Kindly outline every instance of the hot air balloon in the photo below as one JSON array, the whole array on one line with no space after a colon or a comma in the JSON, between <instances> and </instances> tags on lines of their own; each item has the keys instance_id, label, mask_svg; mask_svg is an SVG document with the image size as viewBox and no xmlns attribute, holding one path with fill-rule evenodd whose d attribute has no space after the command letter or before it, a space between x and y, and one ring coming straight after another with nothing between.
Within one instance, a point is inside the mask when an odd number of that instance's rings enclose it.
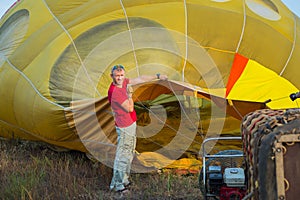
<instances>
[{"instance_id":1,"label":"hot air balloon","mask_svg":"<svg viewBox=\"0 0 300 200\"><path fill-rule=\"evenodd\" d=\"M239 134L240 119L249 112L261 108L281 109L298 107L299 100L291 101L290 94L298 91L300 86L298 66L300 62L300 20L279 0L234 0L186 0L182 1L160 0L147 1L113 0L67 0L63 1L45 0L20 0L15 3L0 20L0 137L17 138L44 142L53 146L85 152L100 161L111 166L113 162L116 139L113 116L107 100L107 90L111 81L110 70L113 65L120 64L125 66L128 77L160 73L168 75L169 81L155 81L135 86L134 99L139 116L138 125L137 164L132 167L138 172L140 166L148 168L158 168L166 166L185 167L200 163L196 159L204 137L226 133Z\"/></svg>"}]
</instances>

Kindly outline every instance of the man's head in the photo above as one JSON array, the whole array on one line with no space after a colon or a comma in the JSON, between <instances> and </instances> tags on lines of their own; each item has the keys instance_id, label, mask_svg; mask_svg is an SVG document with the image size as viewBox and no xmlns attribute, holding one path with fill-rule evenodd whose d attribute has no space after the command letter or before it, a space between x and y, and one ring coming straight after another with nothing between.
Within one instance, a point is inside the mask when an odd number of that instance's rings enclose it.
<instances>
[{"instance_id":1,"label":"man's head","mask_svg":"<svg viewBox=\"0 0 300 200\"><path fill-rule=\"evenodd\" d=\"M120 86L122 86L123 82L125 78L125 69L122 65L118 64L118 65L113 66L111 70L111 76L115 85Z\"/></svg>"}]
</instances>

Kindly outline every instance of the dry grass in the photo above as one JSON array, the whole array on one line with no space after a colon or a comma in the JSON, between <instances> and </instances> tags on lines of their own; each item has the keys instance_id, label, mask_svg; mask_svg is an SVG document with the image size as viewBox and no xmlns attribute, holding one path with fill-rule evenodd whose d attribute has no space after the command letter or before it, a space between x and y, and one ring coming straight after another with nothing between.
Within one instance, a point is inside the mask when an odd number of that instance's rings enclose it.
<instances>
[{"instance_id":1,"label":"dry grass","mask_svg":"<svg viewBox=\"0 0 300 200\"><path fill-rule=\"evenodd\" d=\"M94 163L90 160L82 153L73 151L60 153L52 151L44 144L25 141L12 140L6 141L0 140L0 199L6 200L15 199L27 199L31 200L40 199L70 199L75 200L80 199L84 200L93 199L120 199L119 194L109 191L109 185L113 170L99 163ZM162 173L140 174L131 174L132 184L129 195L124 199L202 199L200 191L198 187L198 174L181 175L177 175L169 171Z\"/></svg>"}]
</instances>

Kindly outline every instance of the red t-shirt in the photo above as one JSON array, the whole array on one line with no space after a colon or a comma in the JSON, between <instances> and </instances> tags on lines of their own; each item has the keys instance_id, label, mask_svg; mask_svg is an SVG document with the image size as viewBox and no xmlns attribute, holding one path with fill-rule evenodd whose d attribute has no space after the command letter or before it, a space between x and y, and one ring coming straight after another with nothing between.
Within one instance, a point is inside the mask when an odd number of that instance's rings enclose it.
<instances>
[{"instance_id":1,"label":"red t-shirt","mask_svg":"<svg viewBox=\"0 0 300 200\"><path fill-rule=\"evenodd\" d=\"M112 83L111 84L108 91L108 99L111 105L112 109L114 113L115 122L116 126L121 127L119 128L127 127L133 124L137 119L135 110L132 111L134 112L127 112L121 105L124 101L128 99L127 92L126 87L127 89L127 84L129 83L129 79L125 77L122 88L120 88L116 86Z\"/></svg>"}]
</instances>

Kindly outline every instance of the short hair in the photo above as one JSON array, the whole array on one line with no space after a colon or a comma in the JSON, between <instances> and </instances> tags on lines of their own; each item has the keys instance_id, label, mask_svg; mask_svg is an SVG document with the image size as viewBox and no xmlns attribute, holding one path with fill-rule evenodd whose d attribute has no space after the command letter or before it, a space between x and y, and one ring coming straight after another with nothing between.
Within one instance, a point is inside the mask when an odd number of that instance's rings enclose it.
<instances>
[{"instance_id":1,"label":"short hair","mask_svg":"<svg viewBox=\"0 0 300 200\"><path fill-rule=\"evenodd\" d=\"M111 74L113 74L113 71L117 70L118 71L124 70L125 72L125 69L123 65L119 64L115 65L114 65L111 70Z\"/></svg>"}]
</instances>

